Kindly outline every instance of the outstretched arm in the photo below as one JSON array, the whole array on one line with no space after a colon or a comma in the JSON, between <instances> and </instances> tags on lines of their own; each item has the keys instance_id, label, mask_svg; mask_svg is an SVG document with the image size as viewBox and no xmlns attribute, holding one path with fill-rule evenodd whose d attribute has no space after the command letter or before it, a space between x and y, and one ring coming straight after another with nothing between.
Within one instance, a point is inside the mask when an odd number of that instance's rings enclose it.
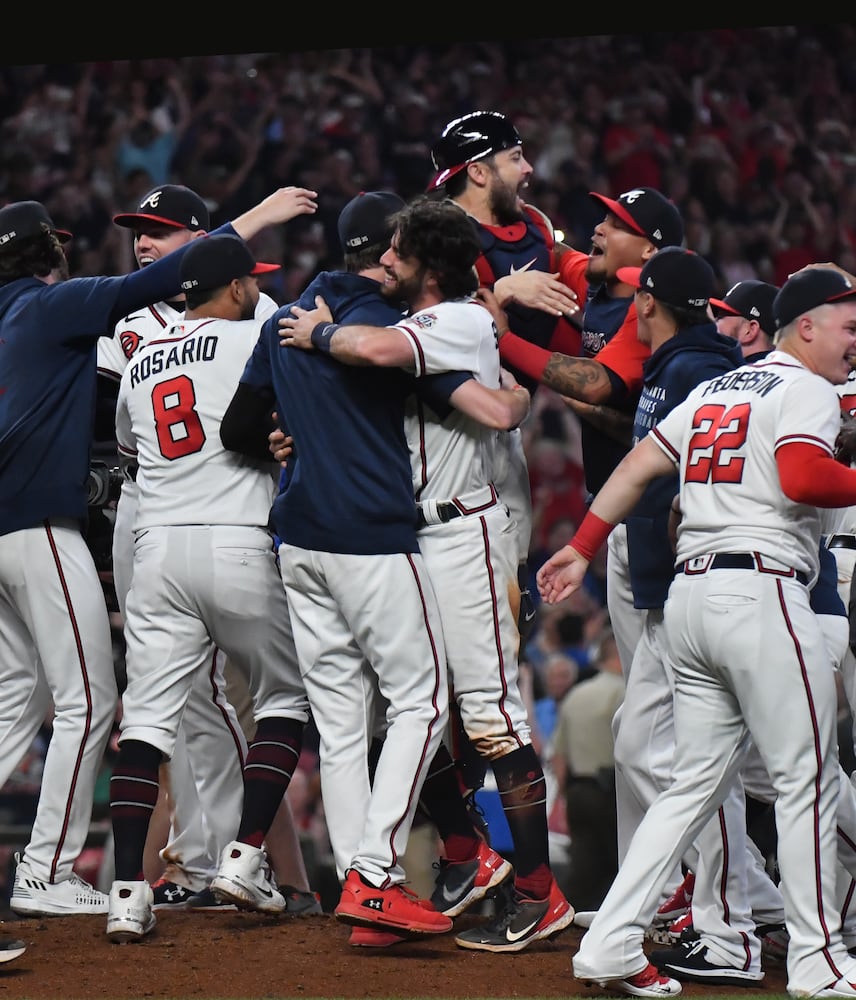
<instances>
[{"instance_id":1,"label":"outstretched arm","mask_svg":"<svg viewBox=\"0 0 856 1000\"><path fill-rule=\"evenodd\" d=\"M499 343L501 356L504 363L521 371L565 396L593 404L601 404L607 402L613 394L613 383L605 366L596 360L571 356L546 350L519 337L509 331L502 336Z\"/></svg>"},{"instance_id":2,"label":"outstretched arm","mask_svg":"<svg viewBox=\"0 0 856 1000\"><path fill-rule=\"evenodd\" d=\"M252 208L232 221L231 226L237 234L246 241L252 238L268 226L285 223L300 215L313 214L317 211L317 192L300 187L288 186L277 189Z\"/></svg>"},{"instance_id":3,"label":"outstretched arm","mask_svg":"<svg viewBox=\"0 0 856 1000\"><path fill-rule=\"evenodd\" d=\"M546 561L537 573L537 585L542 599L549 604L559 603L578 589L582 582L589 563L615 526L628 515L640 498L647 484L655 477L675 473L673 460L647 435L622 460L597 494L589 510L571 541Z\"/></svg>"}]
</instances>

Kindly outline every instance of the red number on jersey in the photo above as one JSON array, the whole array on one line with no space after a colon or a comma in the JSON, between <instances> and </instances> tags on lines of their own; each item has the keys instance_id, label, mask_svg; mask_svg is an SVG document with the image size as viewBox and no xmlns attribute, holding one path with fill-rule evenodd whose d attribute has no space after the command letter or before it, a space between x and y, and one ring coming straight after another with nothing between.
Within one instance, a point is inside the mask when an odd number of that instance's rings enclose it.
<instances>
[{"instance_id":1,"label":"red number on jersey","mask_svg":"<svg viewBox=\"0 0 856 1000\"><path fill-rule=\"evenodd\" d=\"M696 411L693 420L694 433L689 444L685 482L737 483L741 481L745 459L723 453L739 449L745 443L751 407L747 402L728 409L721 405L705 404Z\"/></svg>"},{"instance_id":2,"label":"red number on jersey","mask_svg":"<svg viewBox=\"0 0 856 1000\"><path fill-rule=\"evenodd\" d=\"M206 438L200 419L195 409L196 398L192 380L185 374L155 385L152 394L152 401L157 435L162 455L167 459L172 460L200 451L205 442Z\"/></svg>"}]
</instances>

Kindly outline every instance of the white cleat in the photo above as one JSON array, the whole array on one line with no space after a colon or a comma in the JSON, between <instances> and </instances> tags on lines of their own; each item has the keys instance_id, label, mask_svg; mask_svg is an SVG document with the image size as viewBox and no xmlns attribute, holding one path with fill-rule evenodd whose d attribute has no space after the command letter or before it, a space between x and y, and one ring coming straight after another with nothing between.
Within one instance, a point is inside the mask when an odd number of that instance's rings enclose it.
<instances>
[{"instance_id":1,"label":"white cleat","mask_svg":"<svg viewBox=\"0 0 856 1000\"><path fill-rule=\"evenodd\" d=\"M113 882L109 896L109 904L106 933L112 943L125 943L138 941L153 930L156 924L156 917L153 911L153 894L149 883L143 880L131 881L117 881Z\"/></svg>"},{"instance_id":2,"label":"white cleat","mask_svg":"<svg viewBox=\"0 0 856 1000\"><path fill-rule=\"evenodd\" d=\"M64 916L106 913L108 908L108 896L97 890L75 873L60 882L51 883L35 876L30 866L15 854L16 865L14 883L9 907L17 914L23 916Z\"/></svg>"},{"instance_id":3,"label":"white cleat","mask_svg":"<svg viewBox=\"0 0 856 1000\"><path fill-rule=\"evenodd\" d=\"M620 979L603 980L587 978L583 980L589 985L596 985L609 991L636 997L655 998L677 996L683 991L680 982L662 974L649 962L646 968L637 974Z\"/></svg>"},{"instance_id":4,"label":"white cleat","mask_svg":"<svg viewBox=\"0 0 856 1000\"><path fill-rule=\"evenodd\" d=\"M264 850L233 840L223 850L218 871L210 887L216 898L222 902L232 902L240 908L269 913L282 913L286 908L286 900L272 879Z\"/></svg>"},{"instance_id":5,"label":"white cleat","mask_svg":"<svg viewBox=\"0 0 856 1000\"><path fill-rule=\"evenodd\" d=\"M0 942L0 964L8 963L16 959L25 953L26 949L26 944L22 941L18 939L7 939Z\"/></svg>"}]
</instances>

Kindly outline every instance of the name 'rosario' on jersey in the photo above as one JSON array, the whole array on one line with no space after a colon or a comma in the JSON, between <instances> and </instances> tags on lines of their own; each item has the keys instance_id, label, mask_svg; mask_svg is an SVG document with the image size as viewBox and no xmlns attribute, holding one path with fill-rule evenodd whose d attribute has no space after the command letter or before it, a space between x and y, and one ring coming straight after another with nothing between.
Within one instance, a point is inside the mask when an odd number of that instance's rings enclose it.
<instances>
[{"instance_id":1,"label":"name 'rosario' on jersey","mask_svg":"<svg viewBox=\"0 0 856 1000\"><path fill-rule=\"evenodd\" d=\"M162 347L150 349L138 360L130 364L130 388L134 387L150 377L161 373L172 368L198 361L209 361L215 358L219 338L216 334L205 336L192 336L182 340L166 343Z\"/></svg>"}]
</instances>

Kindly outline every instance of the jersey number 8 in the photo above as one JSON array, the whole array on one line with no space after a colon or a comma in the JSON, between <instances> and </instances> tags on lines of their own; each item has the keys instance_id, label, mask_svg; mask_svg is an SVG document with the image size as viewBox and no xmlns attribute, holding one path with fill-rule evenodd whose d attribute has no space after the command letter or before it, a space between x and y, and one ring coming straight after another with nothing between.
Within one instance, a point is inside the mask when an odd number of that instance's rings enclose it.
<instances>
[{"instance_id":1,"label":"jersey number 8","mask_svg":"<svg viewBox=\"0 0 856 1000\"><path fill-rule=\"evenodd\" d=\"M200 451L205 443L206 437L200 418L195 408L196 399L193 381L185 375L181 375L156 385L152 392L152 401L156 430L161 453L166 459L173 460Z\"/></svg>"}]
</instances>

